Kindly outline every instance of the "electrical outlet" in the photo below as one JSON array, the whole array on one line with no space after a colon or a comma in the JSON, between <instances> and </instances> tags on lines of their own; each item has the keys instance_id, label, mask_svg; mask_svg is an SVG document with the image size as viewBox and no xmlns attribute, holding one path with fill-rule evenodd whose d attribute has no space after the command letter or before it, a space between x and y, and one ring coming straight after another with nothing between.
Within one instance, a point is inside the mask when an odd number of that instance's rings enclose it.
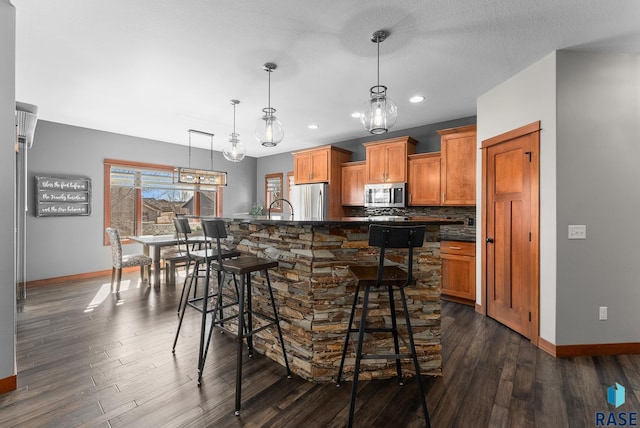
<instances>
[{"instance_id":1,"label":"electrical outlet","mask_svg":"<svg viewBox=\"0 0 640 428\"><path fill-rule=\"evenodd\" d=\"M606 307L599 307L599 320L607 320L608 318L608 308Z\"/></svg>"},{"instance_id":2,"label":"electrical outlet","mask_svg":"<svg viewBox=\"0 0 640 428\"><path fill-rule=\"evenodd\" d=\"M568 239L586 239L586 225L569 225L568 228Z\"/></svg>"}]
</instances>

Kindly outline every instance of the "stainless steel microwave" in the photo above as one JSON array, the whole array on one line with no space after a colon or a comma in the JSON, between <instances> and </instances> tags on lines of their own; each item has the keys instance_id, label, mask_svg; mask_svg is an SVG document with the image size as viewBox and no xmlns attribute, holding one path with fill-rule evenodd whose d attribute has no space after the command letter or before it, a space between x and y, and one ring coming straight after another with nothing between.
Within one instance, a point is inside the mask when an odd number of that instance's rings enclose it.
<instances>
[{"instance_id":1,"label":"stainless steel microwave","mask_svg":"<svg viewBox=\"0 0 640 428\"><path fill-rule=\"evenodd\" d=\"M385 183L383 184L371 184L365 185L365 198L364 207L406 207L406 183Z\"/></svg>"}]
</instances>

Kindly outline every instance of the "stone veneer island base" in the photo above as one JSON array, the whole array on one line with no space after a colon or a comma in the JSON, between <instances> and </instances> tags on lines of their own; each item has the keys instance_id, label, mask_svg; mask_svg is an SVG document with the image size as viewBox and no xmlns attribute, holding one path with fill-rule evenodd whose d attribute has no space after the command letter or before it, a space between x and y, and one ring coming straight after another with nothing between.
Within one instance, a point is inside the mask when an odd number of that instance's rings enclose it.
<instances>
[{"instance_id":1,"label":"stone veneer island base","mask_svg":"<svg viewBox=\"0 0 640 428\"><path fill-rule=\"evenodd\" d=\"M278 260L279 266L269 273L279 313L287 354L292 371L308 381L325 382L335 381L337 374L355 287L348 268L351 264L377 264L377 249L368 246L368 226L373 222L363 218L344 218L339 220L317 221L291 221L256 219L225 219L229 236L225 245L243 252ZM440 298L441 285L440 226L462 223L445 219L413 218L404 221L374 222L378 224L411 225L426 224L425 244L414 252L414 274L418 283L405 289L417 351L422 374L441 375ZM277 340L277 330L272 326L258 333L253 345L259 352L284 365L282 353ZM367 360L361 364L361 379L395 377L395 361ZM390 333L367 334L363 352L393 354L393 341ZM371 293L369 323L391 326L387 299L379 300L377 293ZM263 275L254 278L253 297L254 306L269 314L269 303ZM353 373L356 341L351 340L345 364L345 379L350 379ZM401 339L401 352L406 352L408 344L403 318L399 312L398 320ZM405 254L387 249L387 262L406 264ZM411 375L415 374L411 360L406 360L403 364L403 374Z\"/></svg>"}]
</instances>

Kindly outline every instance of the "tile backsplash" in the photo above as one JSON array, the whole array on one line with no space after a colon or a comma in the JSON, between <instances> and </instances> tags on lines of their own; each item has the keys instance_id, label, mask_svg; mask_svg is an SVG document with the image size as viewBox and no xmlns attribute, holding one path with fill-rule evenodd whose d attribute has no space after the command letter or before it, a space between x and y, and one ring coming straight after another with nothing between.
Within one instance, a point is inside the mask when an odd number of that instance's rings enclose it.
<instances>
[{"instance_id":1,"label":"tile backsplash","mask_svg":"<svg viewBox=\"0 0 640 428\"><path fill-rule=\"evenodd\" d=\"M448 240L476 241L476 206L445 206L439 207L414 207L392 208L376 208L350 207L350 215L357 217L361 216L386 215L399 215L413 217L431 217L455 219L464 221L464 225L441 226L441 239Z\"/></svg>"}]
</instances>

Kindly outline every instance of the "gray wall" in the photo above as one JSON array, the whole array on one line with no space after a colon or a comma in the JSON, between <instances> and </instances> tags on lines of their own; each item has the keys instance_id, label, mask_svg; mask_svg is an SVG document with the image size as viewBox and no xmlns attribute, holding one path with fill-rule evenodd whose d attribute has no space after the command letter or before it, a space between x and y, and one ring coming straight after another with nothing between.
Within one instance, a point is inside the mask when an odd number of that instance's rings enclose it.
<instances>
[{"instance_id":1,"label":"gray wall","mask_svg":"<svg viewBox=\"0 0 640 428\"><path fill-rule=\"evenodd\" d=\"M637 226L640 215L640 166L640 56L559 51L557 58L557 107L558 111L557 148L557 343L565 344L640 342L640 266L638 262L640 230ZM567 240L568 224L587 225L587 240ZM599 306L608 306L608 321L598 321Z\"/></svg>"},{"instance_id":2,"label":"gray wall","mask_svg":"<svg viewBox=\"0 0 640 428\"><path fill-rule=\"evenodd\" d=\"M103 246L104 214L104 194L103 163L105 158L178 166L188 166L188 147L39 120L37 124L33 147L30 151L28 167L31 183L35 174L83 175L92 178L92 215L85 217L35 217L31 214L27 220L28 260L27 277L28 281L110 269L110 248ZM214 152L214 169L227 171L229 185L223 189L223 215L247 210L255 196L256 159L248 157L238 164L225 161L220 152ZM191 167L207 169L211 167L209 150L193 148ZM136 244L124 246L127 253L140 252L142 248Z\"/></svg>"},{"instance_id":3,"label":"gray wall","mask_svg":"<svg viewBox=\"0 0 640 428\"><path fill-rule=\"evenodd\" d=\"M258 158L257 161L257 167L256 180L254 184L256 191L256 198L253 203L258 203L266 209L269 208L265 206L265 175L273 173L283 173L283 189L285 197L288 195L286 176L287 172L293 172L293 156L290 152L281 154Z\"/></svg>"},{"instance_id":4,"label":"gray wall","mask_svg":"<svg viewBox=\"0 0 640 428\"><path fill-rule=\"evenodd\" d=\"M16 300L15 289L14 220L15 154L14 150L15 134L15 10L8 0L0 0L0 143L0 192L3 202L0 207L0 381L15 374L15 328Z\"/></svg>"},{"instance_id":5,"label":"gray wall","mask_svg":"<svg viewBox=\"0 0 640 428\"><path fill-rule=\"evenodd\" d=\"M472 116L463 118L401 130L390 132L384 135L367 135L359 139L345 140L334 143L331 145L352 151L351 160L356 161L365 160L365 149L362 143L381 140L403 136L410 136L418 141L416 149L416 153L440 151L440 135L436 132L439 130L476 123L476 117ZM257 201L264 204L264 178L265 174L282 172L285 178L287 171L293 171L293 157L291 153L282 154L264 157L258 159L258 166L256 186L257 192Z\"/></svg>"}]
</instances>

